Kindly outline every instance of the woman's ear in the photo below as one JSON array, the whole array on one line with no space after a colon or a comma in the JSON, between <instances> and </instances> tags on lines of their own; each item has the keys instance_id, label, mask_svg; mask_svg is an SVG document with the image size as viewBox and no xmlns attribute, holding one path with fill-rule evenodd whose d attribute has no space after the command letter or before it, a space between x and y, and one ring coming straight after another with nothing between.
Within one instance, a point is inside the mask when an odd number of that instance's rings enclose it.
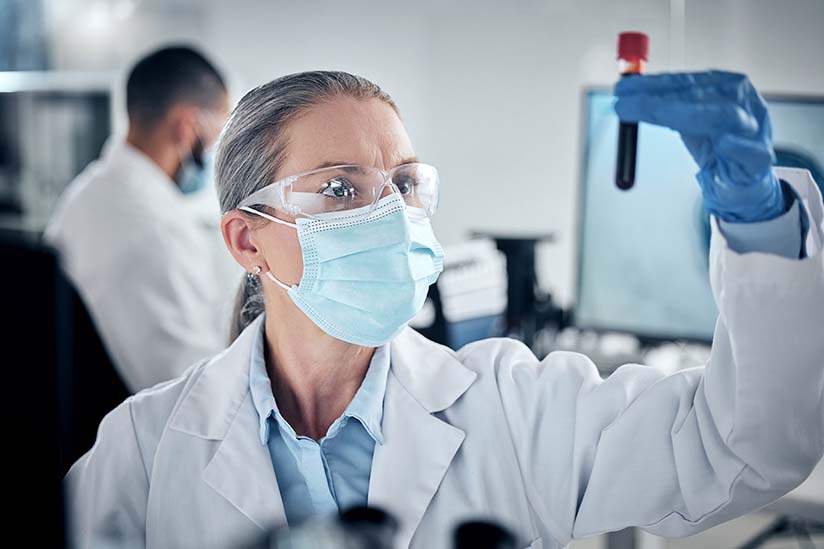
<instances>
[{"instance_id":1,"label":"woman's ear","mask_svg":"<svg viewBox=\"0 0 824 549\"><path fill-rule=\"evenodd\" d=\"M255 267L260 267L263 272L269 271L266 262L251 235L256 223L238 210L231 210L223 215L221 222L221 230L224 241L229 251L233 257L246 271L251 273L255 271Z\"/></svg>"}]
</instances>

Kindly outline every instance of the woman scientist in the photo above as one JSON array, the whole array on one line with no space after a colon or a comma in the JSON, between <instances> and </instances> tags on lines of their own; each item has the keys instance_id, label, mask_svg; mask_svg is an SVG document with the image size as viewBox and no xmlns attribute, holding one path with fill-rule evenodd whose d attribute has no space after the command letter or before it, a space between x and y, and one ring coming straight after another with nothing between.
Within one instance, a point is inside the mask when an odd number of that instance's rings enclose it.
<instances>
[{"instance_id":1,"label":"woman scientist","mask_svg":"<svg viewBox=\"0 0 824 549\"><path fill-rule=\"evenodd\" d=\"M68 473L70 521L76 543L82 547L103 540L158 547L232 547L268 528L366 503L389 510L400 520L399 547L434 548L448 546L452 527L464 518L486 516L514 530L527 548L556 548L578 538L635 525L662 536L685 536L761 507L801 483L821 458L824 445L824 268L821 251L824 220L821 197L807 171L771 169L770 121L763 102L745 76L728 73L665 74L624 79L616 88L620 118L666 125L678 131L701 169L697 177L714 220L710 276L720 313L709 364L667 376L653 368L627 365L603 382L589 358L563 351L539 360L520 342L504 339L480 341L454 352L406 328L442 268L442 251L428 223L437 206L439 181L435 167L419 162L392 99L368 80L341 72L309 72L283 77L249 92L238 105L220 136L216 175L223 212L222 231L229 250L248 273L238 310L239 336L226 351L189 369L183 376L130 397L103 420L96 445ZM502 176L500 192L518 197L516 184Z\"/></svg>"}]
</instances>

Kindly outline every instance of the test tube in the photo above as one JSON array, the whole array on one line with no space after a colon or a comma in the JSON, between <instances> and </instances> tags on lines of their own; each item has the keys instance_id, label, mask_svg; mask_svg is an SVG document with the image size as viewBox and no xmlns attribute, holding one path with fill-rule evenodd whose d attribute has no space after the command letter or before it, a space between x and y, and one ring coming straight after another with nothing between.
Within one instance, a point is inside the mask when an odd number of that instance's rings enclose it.
<instances>
[{"instance_id":1,"label":"test tube","mask_svg":"<svg viewBox=\"0 0 824 549\"><path fill-rule=\"evenodd\" d=\"M638 124L634 122L625 122L621 121L619 126L616 169L616 186L622 190L627 190L633 187L635 180L637 142L638 138ZM618 51L619 69L622 78L628 78L642 73L648 56L648 35L638 32L624 32L619 34L618 43Z\"/></svg>"}]
</instances>

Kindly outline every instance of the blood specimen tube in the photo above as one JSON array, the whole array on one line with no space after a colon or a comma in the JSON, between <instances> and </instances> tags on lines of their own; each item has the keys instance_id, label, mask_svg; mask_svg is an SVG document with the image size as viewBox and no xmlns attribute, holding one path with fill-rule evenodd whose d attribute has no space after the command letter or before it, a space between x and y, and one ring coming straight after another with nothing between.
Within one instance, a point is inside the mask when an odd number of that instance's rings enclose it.
<instances>
[{"instance_id":1,"label":"blood specimen tube","mask_svg":"<svg viewBox=\"0 0 824 549\"><path fill-rule=\"evenodd\" d=\"M638 124L633 122L620 122L619 129L616 168L616 184L619 189L628 190L635 184L636 155L638 134ZM624 32L619 34L618 45L618 51L619 69L623 79L642 73L648 56L648 35L638 32Z\"/></svg>"}]
</instances>

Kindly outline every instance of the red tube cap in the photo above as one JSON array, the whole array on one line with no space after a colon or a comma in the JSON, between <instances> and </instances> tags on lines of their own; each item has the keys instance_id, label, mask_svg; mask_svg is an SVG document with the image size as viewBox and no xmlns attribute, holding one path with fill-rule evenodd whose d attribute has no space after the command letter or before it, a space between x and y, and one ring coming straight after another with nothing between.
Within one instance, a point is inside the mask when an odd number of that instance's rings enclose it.
<instances>
[{"instance_id":1,"label":"red tube cap","mask_svg":"<svg viewBox=\"0 0 824 549\"><path fill-rule=\"evenodd\" d=\"M619 34L618 43L618 53L617 58L629 61L647 60L648 56L649 39L646 34L638 32L624 32Z\"/></svg>"}]
</instances>

